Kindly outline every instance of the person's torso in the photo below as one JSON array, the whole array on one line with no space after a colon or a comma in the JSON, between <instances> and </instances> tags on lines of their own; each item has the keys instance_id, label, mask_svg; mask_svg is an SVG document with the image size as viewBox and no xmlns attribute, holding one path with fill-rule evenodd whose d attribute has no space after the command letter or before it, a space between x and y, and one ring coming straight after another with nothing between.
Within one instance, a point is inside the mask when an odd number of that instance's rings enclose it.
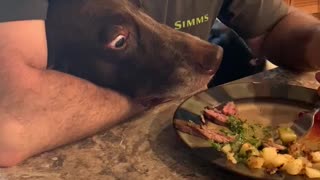
<instances>
[{"instance_id":1,"label":"person's torso","mask_svg":"<svg viewBox=\"0 0 320 180\"><path fill-rule=\"evenodd\" d=\"M186 32L199 37L204 40L209 40L212 44L216 44L222 46L224 50L224 55L223 62L213 81L209 83L209 87L215 86L259 72L263 70L265 64L265 60L259 61L260 63L253 65L250 63L253 57L247 47L233 31L229 30L225 31L227 27L220 23L217 23L216 19L221 10L224 0L140 0L142 8L152 17L159 22L181 31ZM219 41L212 41L215 37ZM237 69L242 69L242 71L237 71ZM229 72L239 72L235 74ZM214 22L215 26L213 27Z\"/></svg>"},{"instance_id":2,"label":"person's torso","mask_svg":"<svg viewBox=\"0 0 320 180\"><path fill-rule=\"evenodd\" d=\"M199 37L202 39L207 40L209 37L212 26L219 12L223 2L223 0L161 0L140 0L141 6L146 12L146 13L159 22L167 25L180 31L186 32Z\"/></svg>"}]
</instances>

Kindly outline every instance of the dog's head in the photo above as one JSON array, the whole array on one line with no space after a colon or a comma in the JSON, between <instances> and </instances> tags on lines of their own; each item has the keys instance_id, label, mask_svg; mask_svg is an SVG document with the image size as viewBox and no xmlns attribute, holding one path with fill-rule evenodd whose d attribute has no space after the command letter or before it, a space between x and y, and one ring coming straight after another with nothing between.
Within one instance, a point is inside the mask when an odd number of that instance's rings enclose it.
<instances>
[{"instance_id":1,"label":"dog's head","mask_svg":"<svg viewBox=\"0 0 320 180\"><path fill-rule=\"evenodd\" d=\"M217 70L222 58L222 49L188 34L175 30L157 22L147 15L135 4L136 0L55 0L50 3L46 25L47 29L49 53L49 61L55 68L89 80L101 86L110 88L142 101L148 101L159 100L164 101L173 98L185 97L205 88L207 84Z\"/></svg>"}]
</instances>

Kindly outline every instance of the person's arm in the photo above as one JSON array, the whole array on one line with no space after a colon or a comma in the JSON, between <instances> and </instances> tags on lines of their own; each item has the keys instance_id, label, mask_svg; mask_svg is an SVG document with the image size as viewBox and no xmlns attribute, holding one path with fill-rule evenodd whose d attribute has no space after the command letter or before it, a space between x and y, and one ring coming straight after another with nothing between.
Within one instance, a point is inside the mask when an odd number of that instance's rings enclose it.
<instances>
[{"instance_id":1,"label":"person's arm","mask_svg":"<svg viewBox=\"0 0 320 180\"><path fill-rule=\"evenodd\" d=\"M26 20L0 23L0 166L10 166L15 165L34 155L80 139L88 136L123 120L140 111L141 107L133 103L127 98L117 93L107 89L100 88L89 82L72 76L55 71L46 69L47 52L44 20Z\"/></svg>"},{"instance_id":2,"label":"person's arm","mask_svg":"<svg viewBox=\"0 0 320 180\"><path fill-rule=\"evenodd\" d=\"M248 43L251 48L255 50L254 53L259 56L265 56L272 62L277 65L294 70L304 71L315 70L320 69L320 23L319 19L298 10L294 8L290 8L289 13L283 18L268 32L261 36L248 40Z\"/></svg>"},{"instance_id":3,"label":"person's arm","mask_svg":"<svg viewBox=\"0 0 320 180\"><path fill-rule=\"evenodd\" d=\"M253 51L254 55L265 57L272 62L279 66L296 70L314 70L320 68L319 60L320 56L319 50L320 42L320 21L317 19L298 10L288 6L283 0L257 0L253 1L233 0L226 0L223 6L223 10L220 16L221 20L227 25L236 31L241 37L247 41L249 46Z\"/></svg>"}]
</instances>

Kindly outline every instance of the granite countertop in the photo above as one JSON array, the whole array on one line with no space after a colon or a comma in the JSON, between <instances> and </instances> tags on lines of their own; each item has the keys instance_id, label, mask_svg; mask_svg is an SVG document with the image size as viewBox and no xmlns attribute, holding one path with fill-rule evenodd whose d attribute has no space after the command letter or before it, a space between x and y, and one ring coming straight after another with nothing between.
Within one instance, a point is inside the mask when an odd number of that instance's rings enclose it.
<instances>
[{"instance_id":1,"label":"granite countertop","mask_svg":"<svg viewBox=\"0 0 320 180\"><path fill-rule=\"evenodd\" d=\"M19 166L6 169L0 169L0 180L14 180L19 179L26 180L58 180L62 179L91 180L127 180L125 179L135 180L148 179L146 180L173 179L203 180L210 179L231 179L231 176L215 169L212 165L193 156L189 150L177 137L172 126L172 117L175 110L180 102L170 102L157 107L147 112L142 115L102 133L73 144L65 146L29 159ZM260 73L237 81L250 81L275 80L296 85L301 85L311 88L317 88L318 85L314 78L314 73L295 74L278 68L272 70Z\"/></svg>"}]
</instances>

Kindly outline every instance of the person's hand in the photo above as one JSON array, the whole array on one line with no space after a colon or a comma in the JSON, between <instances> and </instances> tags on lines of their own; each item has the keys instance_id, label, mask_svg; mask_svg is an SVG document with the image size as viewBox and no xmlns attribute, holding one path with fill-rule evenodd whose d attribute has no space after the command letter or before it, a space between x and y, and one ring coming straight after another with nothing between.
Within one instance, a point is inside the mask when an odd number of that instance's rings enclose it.
<instances>
[{"instance_id":1,"label":"person's hand","mask_svg":"<svg viewBox=\"0 0 320 180\"><path fill-rule=\"evenodd\" d=\"M315 76L316 80L320 83L320 72L317 72ZM320 85L318 88L318 93L320 97Z\"/></svg>"}]
</instances>

